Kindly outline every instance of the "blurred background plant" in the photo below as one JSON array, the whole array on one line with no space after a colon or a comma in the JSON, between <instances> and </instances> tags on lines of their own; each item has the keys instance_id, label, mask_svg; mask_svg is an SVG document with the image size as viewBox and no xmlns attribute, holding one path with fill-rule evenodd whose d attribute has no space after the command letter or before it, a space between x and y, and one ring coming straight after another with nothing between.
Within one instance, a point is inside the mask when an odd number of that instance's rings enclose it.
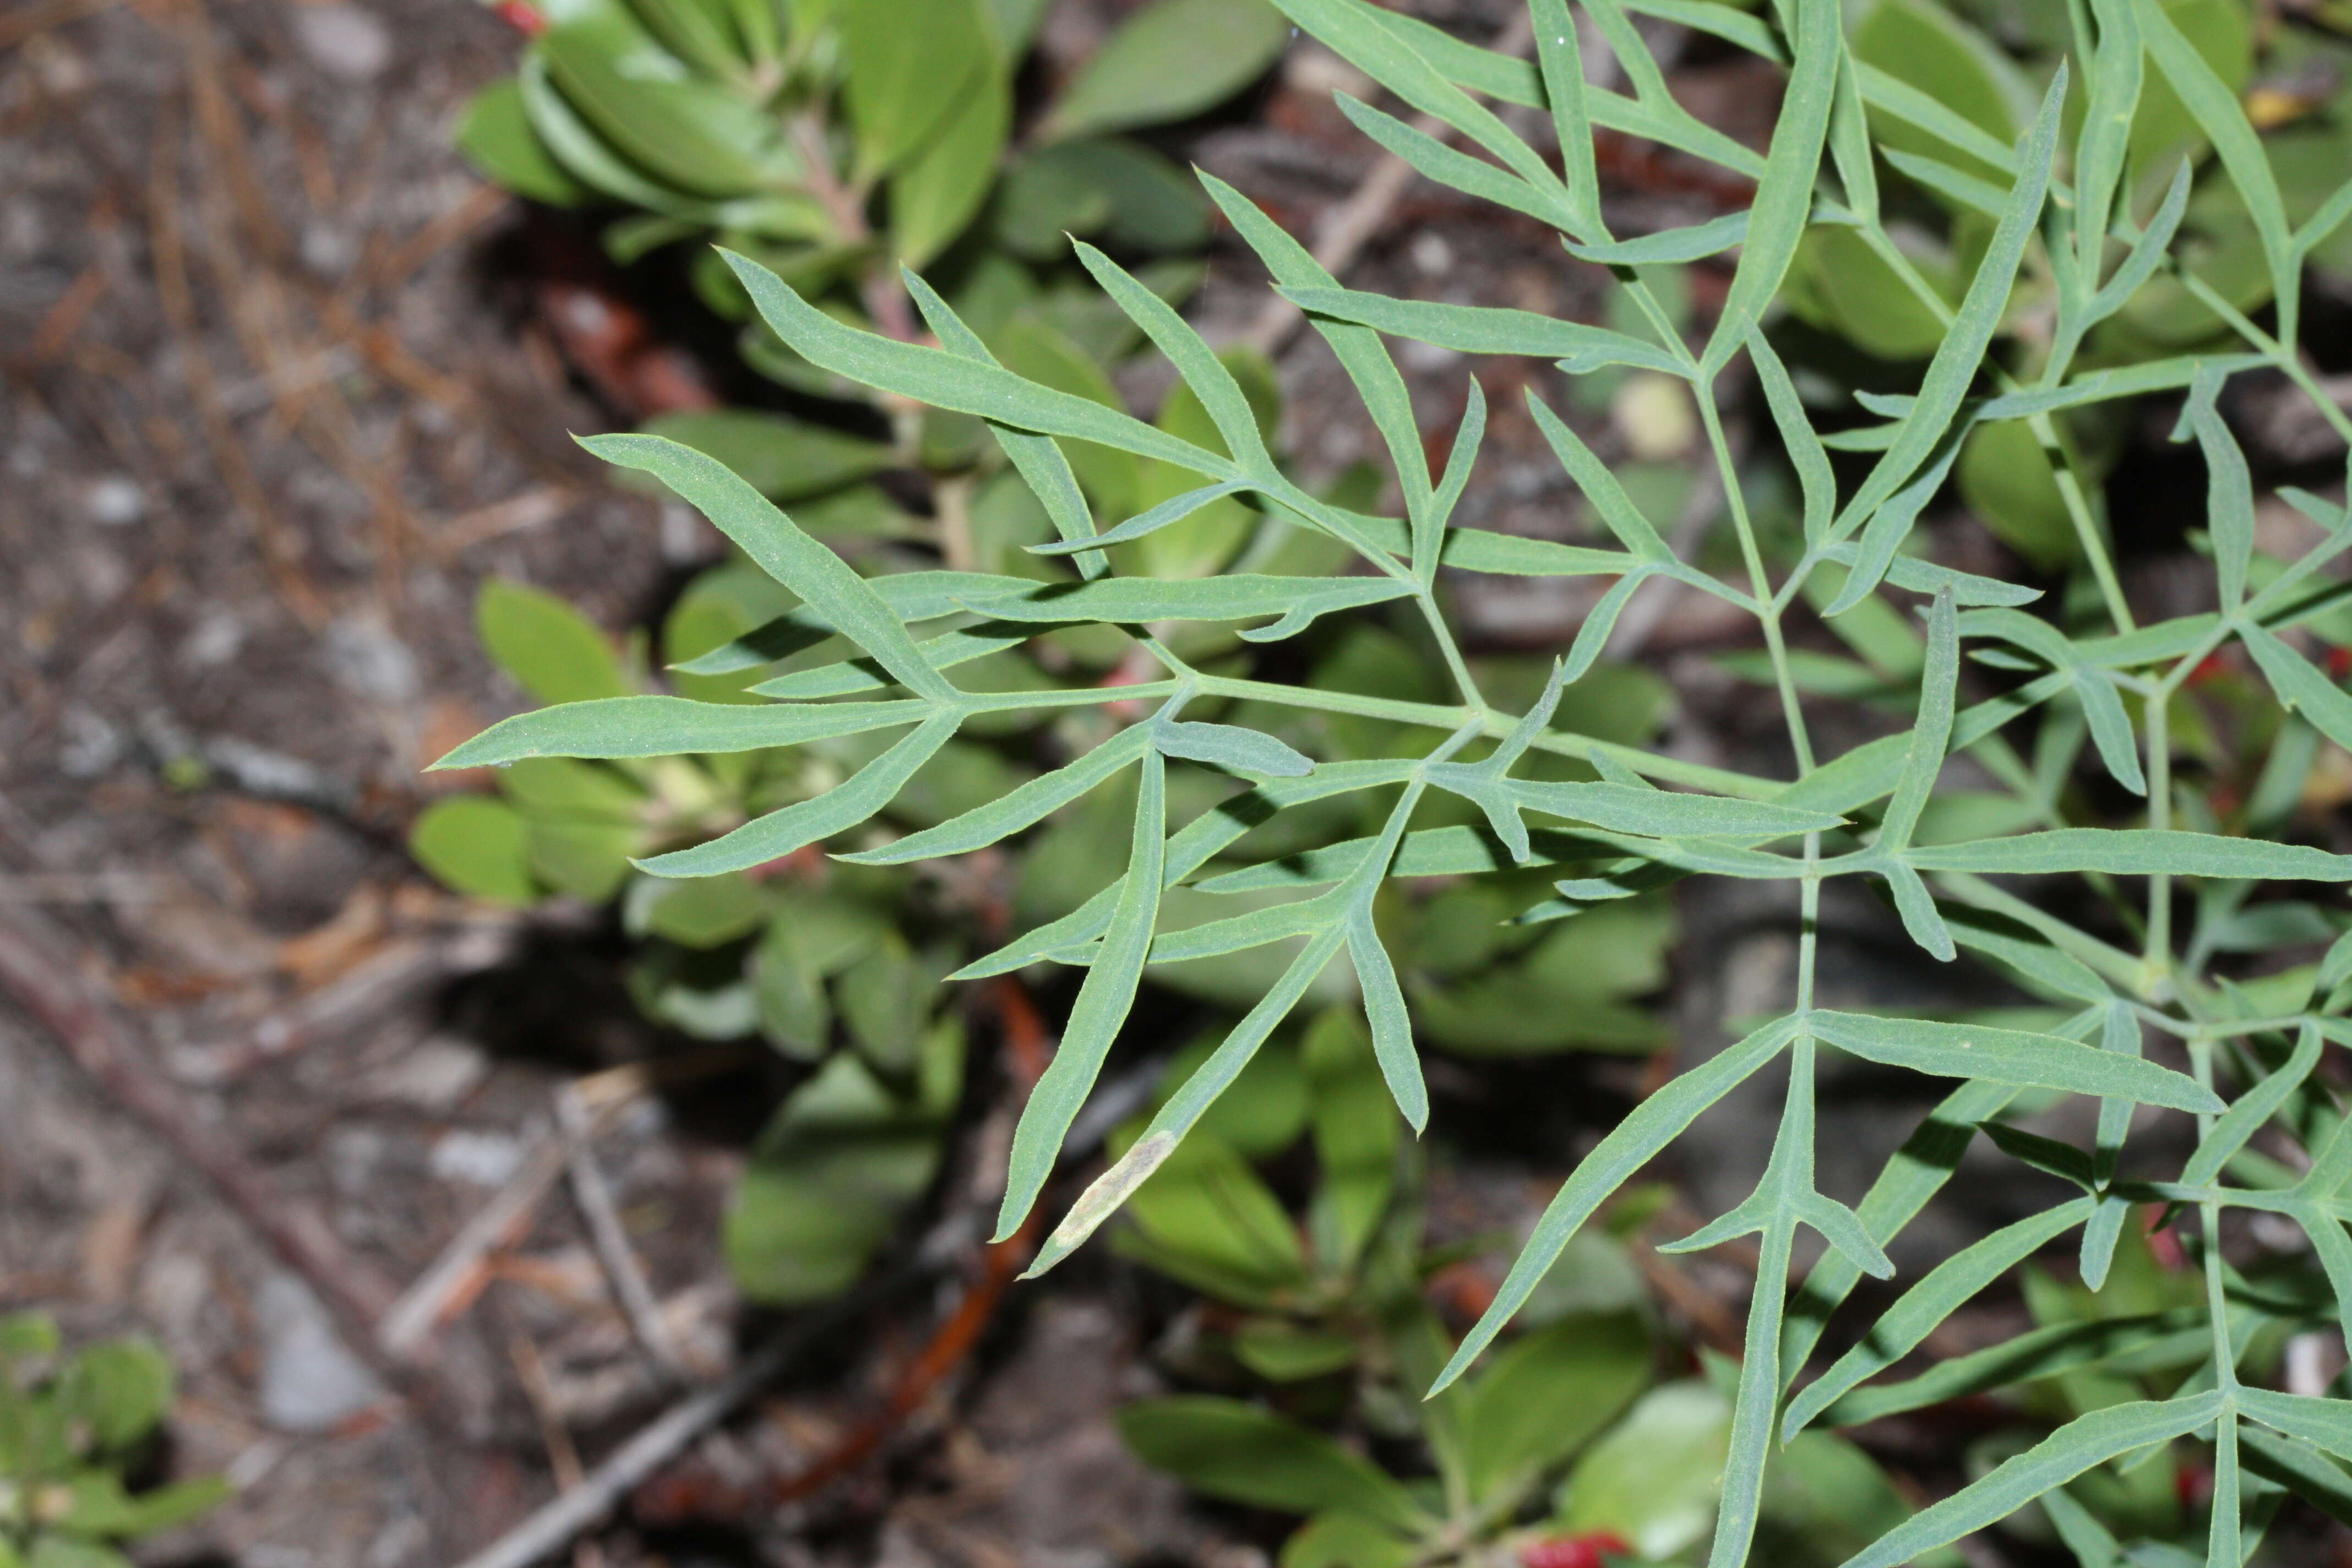
<instances>
[{"instance_id":1,"label":"blurred background plant","mask_svg":"<svg viewBox=\"0 0 2352 1568\"><path fill-rule=\"evenodd\" d=\"M157 1457L161 1428L173 1405L175 1380L171 1362L151 1342L133 1337L100 1342L67 1354L55 1321L41 1312L22 1312L0 1319L0 1568L129 1568L121 1549L202 1515L229 1495L226 1482L213 1477L153 1486L141 1485Z\"/></svg>"}]
</instances>

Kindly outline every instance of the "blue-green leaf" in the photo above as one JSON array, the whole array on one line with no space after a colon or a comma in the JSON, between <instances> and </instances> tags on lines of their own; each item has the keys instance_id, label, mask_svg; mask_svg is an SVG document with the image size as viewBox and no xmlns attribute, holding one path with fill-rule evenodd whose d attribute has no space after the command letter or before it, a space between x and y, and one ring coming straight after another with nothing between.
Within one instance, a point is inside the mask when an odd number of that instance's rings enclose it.
<instances>
[{"instance_id":1,"label":"blue-green leaf","mask_svg":"<svg viewBox=\"0 0 2352 1568\"><path fill-rule=\"evenodd\" d=\"M699 877L745 869L775 859L861 824L887 805L916 771L952 738L963 715L952 710L937 712L846 781L821 795L783 806L707 843L636 862L642 869L658 877Z\"/></svg>"},{"instance_id":2,"label":"blue-green leaf","mask_svg":"<svg viewBox=\"0 0 2352 1568\"><path fill-rule=\"evenodd\" d=\"M654 475L701 511L755 562L884 665L901 684L928 698L952 698L957 690L919 652L911 637L874 590L835 553L802 531L787 516L720 461L681 444L653 436L622 434L582 438L583 447L611 462Z\"/></svg>"},{"instance_id":3,"label":"blue-green leaf","mask_svg":"<svg viewBox=\"0 0 2352 1568\"><path fill-rule=\"evenodd\" d=\"M2141 1058L2116 1055L2054 1036L1981 1026L1817 1010L1805 1016L1805 1026L1823 1042L1866 1059L1936 1075L2069 1091L2188 1110L2217 1112L2226 1108L2216 1096L2186 1076Z\"/></svg>"},{"instance_id":4,"label":"blue-green leaf","mask_svg":"<svg viewBox=\"0 0 2352 1568\"><path fill-rule=\"evenodd\" d=\"M1131 1008L1152 939L1164 868L1165 764L1157 751L1148 751L1143 759L1128 868L1116 897L1100 955L1088 970L1053 1060L1034 1088L1016 1129L1008 1162L1007 1187L1000 1212L996 1240L1009 1237L1027 1216L1055 1164L1068 1131Z\"/></svg>"}]
</instances>

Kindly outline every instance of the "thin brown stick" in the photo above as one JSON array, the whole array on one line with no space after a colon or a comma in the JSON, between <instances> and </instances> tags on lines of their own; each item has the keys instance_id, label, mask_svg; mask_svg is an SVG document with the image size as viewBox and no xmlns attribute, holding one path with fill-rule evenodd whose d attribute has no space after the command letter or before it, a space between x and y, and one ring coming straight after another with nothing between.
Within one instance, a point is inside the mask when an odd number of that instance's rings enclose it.
<instances>
[{"instance_id":1,"label":"thin brown stick","mask_svg":"<svg viewBox=\"0 0 2352 1568\"><path fill-rule=\"evenodd\" d=\"M37 35L108 8L117 0L46 0L0 19L0 54L16 47Z\"/></svg>"},{"instance_id":2,"label":"thin brown stick","mask_svg":"<svg viewBox=\"0 0 2352 1568\"><path fill-rule=\"evenodd\" d=\"M586 1475L570 1432L562 1418L543 1359L529 1337L519 1333L510 1338L509 1352L520 1381L539 1426L551 1468L559 1486L566 1490L582 1486ZM573 1543L573 1568L604 1568L605 1558L600 1543L584 1538Z\"/></svg>"},{"instance_id":3,"label":"thin brown stick","mask_svg":"<svg viewBox=\"0 0 2352 1568\"><path fill-rule=\"evenodd\" d=\"M383 1313L373 1331L375 1342L387 1355L405 1359L415 1356L435 1328L470 1303L486 1279L485 1259L493 1249L509 1243L528 1224L541 1197L563 1172L565 1163L561 1138L546 1132L531 1145L515 1173L493 1196L464 1224L429 1267Z\"/></svg>"},{"instance_id":4,"label":"thin brown stick","mask_svg":"<svg viewBox=\"0 0 2352 1568\"><path fill-rule=\"evenodd\" d=\"M935 1248L926 1247L909 1264L886 1273L794 1321L719 1383L681 1401L587 1475L464 1563L459 1568L523 1568L555 1552L609 1514L622 1499L781 1374L815 1343L936 1271Z\"/></svg>"},{"instance_id":5,"label":"thin brown stick","mask_svg":"<svg viewBox=\"0 0 2352 1568\"><path fill-rule=\"evenodd\" d=\"M184 349L189 389L205 438L227 489L244 512L279 598L299 620L315 630L327 620L325 602L303 572L298 550L262 485L225 408L197 319L179 215L179 130L169 114L158 116L147 205L157 294L166 319Z\"/></svg>"},{"instance_id":6,"label":"thin brown stick","mask_svg":"<svg viewBox=\"0 0 2352 1568\"><path fill-rule=\"evenodd\" d=\"M207 1183L281 1261L302 1276L334 1315L349 1342L364 1355L373 1342L373 1323L394 1297L393 1288L373 1267L346 1252L320 1212L282 1191L211 1124L195 1105L147 1064L129 1031L82 977L50 930L22 906L0 906L0 989L58 1041L77 1065L119 1106L159 1138L178 1160Z\"/></svg>"},{"instance_id":7,"label":"thin brown stick","mask_svg":"<svg viewBox=\"0 0 2352 1568\"><path fill-rule=\"evenodd\" d=\"M668 1377L683 1381L688 1370L668 1331L621 1220L609 1185L595 1163L592 1143L595 1118L574 1089L568 1084L558 1088L552 1098L573 1197L590 1233L593 1247L614 1294L641 1350Z\"/></svg>"},{"instance_id":8,"label":"thin brown stick","mask_svg":"<svg viewBox=\"0 0 2352 1568\"><path fill-rule=\"evenodd\" d=\"M427 261L513 205L514 198L497 186L486 184L476 188L462 202L422 227L388 252L380 263L369 270L368 282L372 289L387 292L397 288Z\"/></svg>"},{"instance_id":9,"label":"thin brown stick","mask_svg":"<svg viewBox=\"0 0 2352 1568\"><path fill-rule=\"evenodd\" d=\"M77 277L43 318L35 332L24 362L26 369L43 369L58 355L77 333L109 287L110 279L103 262L91 262Z\"/></svg>"}]
</instances>

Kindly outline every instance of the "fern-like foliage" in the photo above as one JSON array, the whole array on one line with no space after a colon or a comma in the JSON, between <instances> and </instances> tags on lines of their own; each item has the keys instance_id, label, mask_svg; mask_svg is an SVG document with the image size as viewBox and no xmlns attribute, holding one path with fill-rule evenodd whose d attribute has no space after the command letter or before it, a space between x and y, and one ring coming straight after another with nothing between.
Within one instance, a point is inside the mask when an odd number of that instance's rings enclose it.
<instances>
[{"instance_id":1,"label":"fern-like foliage","mask_svg":"<svg viewBox=\"0 0 2352 1568\"><path fill-rule=\"evenodd\" d=\"M1431 178L1554 226L1573 255L1611 268L1649 337L1517 310L1407 301L1344 289L1240 192L1210 179L1209 193L1344 365L1389 450L1405 515L1375 518L1323 503L1276 466L1240 384L1183 320L1108 258L1081 246L1083 264L1181 374L1222 437L1216 450L1005 370L936 293L908 279L937 347L845 327L752 261L729 260L767 324L814 365L898 397L983 418L1058 527L1068 582L944 574L890 601L717 461L654 437L601 437L590 449L661 479L864 654L789 682L806 700L741 708L650 696L575 703L509 719L452 753L444 765L744 750L887 729L903 734L838 787L646 867L681 877L746 868L857 827L968 721L999 711L1116 703L1141 718L1059 771L877 853L893 861L982 849L1132 771L1134 817L1123 875L1084 906L967 968L976 977L1045 961L1086 970L1059 1050L1019 1121L1001 1221L1009 1235L1032 1209L1151 963L1286 943L1282 975L1052 1232L1034 1268L1066 1257L1162 1162L1329 965L1351 965L1388 1089L1416 1130L1428 1110L1405 999L1373 915L1390 880L1560 866L1553 918L1632 888L1702 875L1787 883L1801 924L1788 1011L1643 1100L1571 1173L1439 1387L1475 1360L1599 1205L1711 1105L1758 1074L1786 1074L1784 1110L1769 1167L1751 1196L1682 1245L1759 1236L1761 1256L1710 1568L1745 1562L1775 1442L1817 1420L1851 1421L2091 1363L2183 1330L2179 1313L2027 1339L1891 1385L1864 1384L2035 1249L2079 1230L2083 1279L2095 1289L2134 1205L2173 1205L2203 1270L2202 1350L2168 1397L2094 1409L1883 1537L1848 1568L1900 1564L2041 1500L2086 1563L2114 1544L2063 1489L2088 1470L2184 1437L2213 1445L2210 1564L2238 1568L2286 1489L2336 1506L2352 1494L2352 1404L2262 1388L2240 1373L2252 1339L2352 1315L2352 1131L2315 1068L2327 1042L2352 1046L2352 936L2317 962L2242 986L2214 972L2220 928L2274 883L2352 881L2352 857L2218 830L2176 798L2172 700L2212 654L2238 644L2295 721L2352 748L2352 700L2303 652L2297 627L2344 602L2327 564L2352 542L2352 515L2295 494L2325 538L2298 560L2259 553L2248 468L2215 402L2226 377L2260 367L2303 385L2340 436L2352 431L2294 353L2301 260L2352 211L2352 187L2292 229L2254 128L2158 0L2090 0L2028 132L2010 146L1849 52L1837 0L1778 0L1762 15L1691 0L1585 0L1632 93L1591 85L1567 0L1532 0L1534 61L1487 52L1360 0L1280 0L1294 20L1458 142L1348 100L1356 124ZM1691 387L1745 570L1727 582L1681 559L1592 451L1532 393L1529 411L1615 544L1583 548L1453 526L1486 419L1475 382L1449 461L1433 472L1384 338L1553 360L1570 377L1631 366ZM1668 581L1716 596L1757 618L1796 764L1793 778L1758 777L1602 742L1550 723L1563 687L1589 671L1629 601ZM1760 330L1810 226L1851 230L1945 325L1914 394L1870 400L1885 423L1835 439L1868 459L1843 486L1791 378ZM2167 389L2188 392L2180 437L2202 448L2219 599L2208 611L2138 624L2055 414ZM2105 626L2045 616L2035 590L1936 565L1904 548L1969 433L2015 420L2054 464ZM1967 948L2071 1017L2042 1033L1833 1011L1816 1001L1816 916L1827 879L1879 878L1911 940L1938 961ZM2082 1195L1977 1242L1912 1284L1827 1373L1790 1395L1829 1318L1944 1182L1980 1127L2008 1154L2073 1182ZM1171 647L1173 623L1232 622L1259 643L1378 604L1418 616L1452 673L1454 701L1413 703L1196 668ZM2134 110L2160 79L2189 110L2260 240L2274 310L2267 330L2174 259L2188 168L2140 223L2125 174ZM1783 630L1807 606L1920 625L1925 643L1912 728L1831 757L1817 753ZM1515 714L1485 698L1447 624L1440 570L1610 580L1538 702ZM1853 1208L1814 1184L1814 1072L1825 1049L1951 1079L1956 1086ZM1354 552L1350 574L1160 579L1113 571L1114 548L1229 493ZM1761 157L1700 122L1669 97L1628 11L1693 26L1787 68L1784 106ZM1748 211L1689 228L1621 241L1602 218L1594 129L1655 142L1757 182ZM1122 627L1159 669L1130 684L979 693L958 686L957 665L1052 628ZM2081 369L2085 335L2159 275L2193 294L2238 336L2231 350ZM1882 162L1980 211L1991 226L1955 304L1889 236L1877 184ZM1776 552L1757 528L1717 405L1735 374L1752 375L1802 489L1801 541ZM1099 447L1181 466L1201 488L1098 533L1071 462ZM2297 1295L2250 1286L2217 1245L2226 1212L2275 1215L2307 1233L2325 1280ZM1443 738L1415 755L1318 762L1244 720L1289 709L1356 716ZM1251 866L1224 853L1271 815L1344 795L1387 802L1380 831ZM2014 793L2023 830L1959 842L1918 832L1948 758L1965 752ZM1738 249L1722 312L1702 342L1684 342L1643 268ZM2124 1135L2142 1105L2196 1119L2195 1153L2173 1181L2121 1180ZM1999 1121L2027 1090L2100 1100L2095 1146L2065 1148ZM2050 913L2005 879L2059 875L2083 881L2136 946ZM2139 826L2084 822L2061 789L2082 758L2146 803ZM1181 885L1297 895L1178 931L1161 927L1162 895ZM1170 759L1238 774L1250 787L1189 821L1171 820ZM1542 109L1557 131L1558 163L1507 127L1490 102ZM2047 302L2025 353L1996 352L2022 279ZM1580 760L1598 776L1578 783L1520 776L1531 752ZM1801 1286L1785 1287L1801 1226L1829 1248ZM1416 826L1423 804L1452 795L1481 826ZM1875 144L1886 126L1951 151L1948 163ZM2257 1132L2310 1152L2300 1166L2253 1151ZM1964 655L1994 672L1995 693L1970 700ZM2186 1074L2142 1054L2152 1037L2172 1041Z\"/></svg>"}]
</instances>

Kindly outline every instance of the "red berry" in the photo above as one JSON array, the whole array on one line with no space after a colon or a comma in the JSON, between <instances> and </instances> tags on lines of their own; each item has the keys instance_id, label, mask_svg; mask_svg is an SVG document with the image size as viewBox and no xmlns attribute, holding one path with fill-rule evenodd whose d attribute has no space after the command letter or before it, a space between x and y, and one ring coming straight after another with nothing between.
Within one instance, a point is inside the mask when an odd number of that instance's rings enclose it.
<instances>
[{"instance_id":1,"label":"red berry","mask_svg":"<svg viewBox=\"0 0 2352 1568\"><path fill-rule=\"evenodd\" d=\"M1575 1535L1555 1537L1530 1543L1520 1550L1522 1568L1601 1568L1605 1558L1628 1554L1632 1550L1628 1542L1612 1531L1596 1531Z\"/></svg>"}]
</instances>

